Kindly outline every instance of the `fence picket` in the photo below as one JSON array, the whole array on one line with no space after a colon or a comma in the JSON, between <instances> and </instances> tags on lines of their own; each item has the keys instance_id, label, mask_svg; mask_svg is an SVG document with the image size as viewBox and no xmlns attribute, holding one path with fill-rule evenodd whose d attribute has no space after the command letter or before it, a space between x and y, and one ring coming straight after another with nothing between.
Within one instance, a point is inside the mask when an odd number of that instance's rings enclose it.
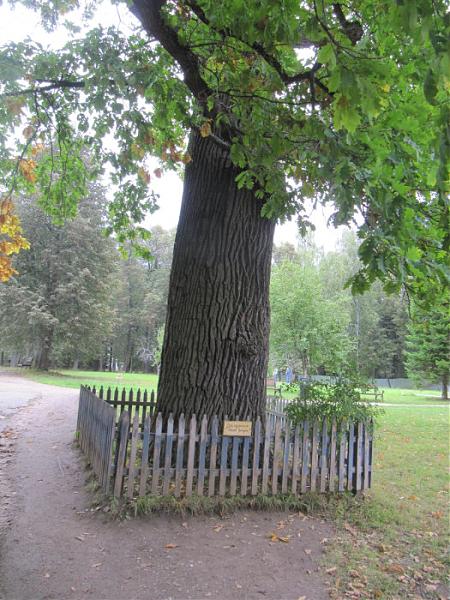
<instances>
[{"instance_id":1,"label":"fence picket","mask_svg":"<svg viewBox=\"0 0 450 600\"><path fill-rule=\"evenodd\" d=\"M222 435L222 441L220 461L219 482L219 495L224 497L225 493L227 476L228 449L230 438Z\"/></svg>"},{"instance_id":2,"label":"fence picket","mask_svg":"<svg viewBox=\"0 0 450 600\"><path fill-rule=\"evenodd\" d=\"M357 444L356 467L356 491L360 491L362 484L362 472L363 450L362 446L363 442L363 423L360 421L357 428L357 441L356 446Z\"/></svg>"},{"instance_id":3,"label":"fence picket","mask_svg":"<svg viewBox=\"0 0 450 600\"><path fill-rule=\"evenodd\" d=\"M136 394L136 412L139 416L139 426L141 431L143 428L143 419L141 411L141 403L142 405L141 396L141 392L140 388L138 388Z\"/></svg>"},{"instance_id":4,"label":"fence picket","mask_svg":"<svg viewBox=\"0 0 450 600\"><path fill-rule=\"evenodd\" d=\"M241 441L241 437L233 437L232 449L231 466L230 489L230 495L236 495L237 484L238 466L238 456L239 446Z\"/></svg>"},{"instance_id":5,"label":"fence picket","mask_svg":"<svg viewBox=\"0 0 450 600\"><path fill-rule=\"evenodd\" d=\"M341 422L339 433L340 434L339 447L339 467L338 490L339 492L343 492L345 489L345 452L347 437L347 425L345 422Z\"/></svg>"},{"instance_id":6,"label":"fence picket","mask_svg":"<svg viewBox=\"0 0 450 600\"><path fill-rule=\"evenodd\" d=\"M136 412L133 419L131 446L129 467L128 482L128 498L132 500L134 493L134 482L136 475L136 460L138 441L140 439L139 420L139 416Z\"/></svg>"},{"instance_id":7,"label":"fence picket","mask_svg":"<svg viewBox=\"0 0 450 600\"><path fill-rule=\"evenodd\" d=\"M295 426L294 437L293 451L292 462L292 471L291 488L291 492L293 495L297 495L297 484L299 476L299 467L300 435L300 425Z\"/></svg>"},{"instance_id":8,"label":"fence picket","mask_svg":"<svg viewBox=\"0 0 450 600\"><path fill-rule=\"evenodd\" d=\"M303 423L302 455L301 481L300 490L301 488L301 493L305 493L307 489L308 476L309 472L309 454L310 456L309 447L309 423L306 419Z\"/></svg>"},{"instance_id":9,"label":"fence picket","mask_svg":"<svg viewBox=\"0 0 450 600\"><path fill-rule=\"evenodd\" d=\"M330 450L330 460L329 483L329 491L333 493L335 489L336 469L336 421L334 418L332 421L331 433Z\"/></svg>"},{"instance_id":10,"label":"fence picket","mask_svg":"<svg viewBox=\"0 0 450 600\"><path fill-rule=\"evenodd\" d=\"M274 445L272 467L272 494L276 495L278 491L278 479L280 462L281 446L281 420L277 419L275 426L275 432Z\"/></svg>"},{"instance_id":11,"label":"fence picket","mask_svg":"<svg viewBox=\"0 0 450 600\"><path fill-rule=\"evenodd\" d=\"M352 491L354 484L354 479L353 475L355 471L354 466L354 449L355 441L354 430L354 426L353 422L349 422L349 432L348 453L347 476L347 487L348 491Z\"/></svg>"},{"instance_id":12,"label":"fence picket","mask_svg":"<svg viewBox=\"0 0 450 600\"><path fill-rule=\"evenodd\" d=\"M121 414L125 411L126 399L126 391L124 387L122 390L121 397L120 410L120 414Z\"/></svg>"},{"instance_id":13,"label":"fence picket","mask_svg":"<svg viewBox=\"0 0 450 600\"><path fill-rule=\"evenodd\" d=\"M248 467L249 453L250 443L251 437L245 437L243 443L242 464L241 479L241 483L240 494L243 496L247 495L248 479Z\"/></svg>"},{"instance_id":14,"label":"fence picket","mask_svg":"<svg viewBox=\"0 0 450 600\"><path fill-rule=\"evenodd\" d=\"M129 429L129 415L127 411L122 413L119 423L119 436L120 442L117 456L117 460L114 489L114 498L120 498L122 490L127 446Z\"/></svg>"},{"instance_id":15,"label":"fence picket","mask_svg":"<svg viewBox=\"0 0 450 600\"><path fill-rule=\"evenodd\" d=\"M217 470L216 471L217 451L218 443L219 439L218 432L218 420L217 416L214 416L212 421L211 432L211 440L210 457L209 470L208 493L209 498L215 494L215 485Z\"/></svg>"},{"instance_id":16,"label":"fence picket","mask_svg":"<svg viewBox=\"0 0 450 600\"><path fill-rule=\"evenodd\" d=\"M289 463L290 454L291 438L291 426L288 422L285 427L284 434L284 446L283 450L282 473L282 486L281 491L285 494L288 490L288 479L290 470Z\"/></svg>"},{"instance_id":17,"label":"fence picket","mask_svg":"<svg viewBox=\"0 0 450 600\"><path fill-rule=\"evenodd\" d=\"M259 416L258 416L255 424L253 440L253 446L252 469L252 474L251 495L257 495L258 491L259 467L260 455L261 433L261 420Z\"/></svg>"},{"instance_id":18,"label":"fence picket","mask_svg":"<svg viewBox=\"0 0 450 600\"><path fill-rule=\"evenodd\" d=\"M163 496L168 495L171 478L172 469L171 468L172 455L173 441L173 429L174 423L173 416L174 415L170 414L167 424L167 432L165 437L166 443L165 450L164 471L163 488L162 492Z\"/></svg>"},{"instance_id":19,"label":"fence picket","mask_svg":"<svg viewBox=\"0 0 450 600\"><path fill-rule=\"evenodd\" d=\"M157 494L158 490L160 471L160 453L161 449L162 427L162 417L161 413L159 413L156 420L155 437L153 452L152 484L151 489L152 494Z\"/></svg>"},{"instance_id":20,"label":"fence picket","mask_svg":"<svg viewBox=\"0 0 450 600\"><path fill-rule=\"evenodd\" d=\"M313 424L312 438L311 461L311 482L310 487L311 491L315 491L317 486L318 464L318 440L319 430L317 418Z\"/></svg>"},{"instance_id":21,"label":"fence picket","mask_svg":"<svg viewBox=\"0 0 450 600\"><path fill-rule=\"evenodd\" d=\"M140 485L139 492L139 496L144 496L146 493L148 473L149 463L149 456L150 434L150 415L147 415L144 420L142 453L141 466Z\"/></svg>"},{"instance_id":22,"label":"fence picket","mask_svg":"<svg viewBox=\"0 0 450 600\"><path fill-rule=\"evenodd\" d=\"M271 438L271 426L269 422L266 422L266 427L264 439L263 463L262 468L262 481L261 490L262 494L266 494L268 489L269 467L270 452Z\"/></svg>"},{"instance_id":23,"label":"fence picket","mask_svg":"<svg viewBox=\"0 0 450 600\"><path fill-rule=\"evenodd\" d=\"M142 423L144 423L146 418L147 408L148 398L148 394L147 390L144 390L143 396L142 399L143 400L142 407ZM149 411L149 415L151 414Z\"/></svg>"},{"instance_id":24,"label":"fence picket","mask_svg":"<svg viewBox=\"0 0 450 600\"><path fill-rule=\"evenodd\" d=\"M203 497L205 474L206 449L207 443L207 432L208 420L206 415L204 415L201 423L200 434L199 461L198 469L197 486L197 494Z\"/></svg>"},{"instance_id":25,"label":"fence picket","mask_svg":"<svg viewBox=\"0 0 450 600\"><path fill-rule=\"evenodd\" d=\"M320 473L320 492L325 492L326 488L328 472L327 465L328 439L328 423L325 418L322 425L321 448Z\"/></svg>"},{"instance_id":26,"label":"fence picket","mask_svg":"<svg viewBox=\"0 0 450 600\"><path fill-rule=\"evenodd\" d=\"M365 490L369 489L369 470L370 448L370 434L369 423L367 420L364 424L364 476L363 489Z\"/></svg>"},{"instance_id":27,"label":"fence picket","mask_svg":"<svg viewBox=\"0 0 450 600\"><path fill-rule=\"evenodd\" d=\"M188 454L187 474L186 479L186 496L192 496L192 491L194 472L194 462L197 431L196 416L192 415L190 423L189 437Z\"/></svg>"},{"instance_id":28,"label":"fence picket","mask_svg":"<svg viewBox=\"0 0 450 600\"><path fill-rule=\"evenodd\" d=\"M185 438L185 419L184 414L181 414L179 418L178 425L178 433L177 444L176 459L175 482L175 497L179 497L181 494L181 487L183 471L184 448Z\"/></svg>"}]
</instances>

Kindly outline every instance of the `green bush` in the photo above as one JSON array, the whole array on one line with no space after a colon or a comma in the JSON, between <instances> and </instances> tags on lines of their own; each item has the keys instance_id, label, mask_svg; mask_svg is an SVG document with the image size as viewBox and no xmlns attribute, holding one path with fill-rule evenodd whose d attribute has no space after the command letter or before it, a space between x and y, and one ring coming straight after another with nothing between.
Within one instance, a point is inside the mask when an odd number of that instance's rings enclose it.
<instances>
[{"instance_id":1,"label":"green bush","mask_svg":"<svg viewBox=\"0 0 450 600\"><path fill-rule=\"evenodd\" d=\"M317 419L335 419L338 423L344 420L361 421L369 421L376 418L382 411L379 407L369 403L362 395L371 389L370 385L354 380L347 380L334 383L312 382L302 383L299 398L293 401L285 408L285 412L293 424L297 424L306 420L311 421Z\"/></svg>"}]
</instances>

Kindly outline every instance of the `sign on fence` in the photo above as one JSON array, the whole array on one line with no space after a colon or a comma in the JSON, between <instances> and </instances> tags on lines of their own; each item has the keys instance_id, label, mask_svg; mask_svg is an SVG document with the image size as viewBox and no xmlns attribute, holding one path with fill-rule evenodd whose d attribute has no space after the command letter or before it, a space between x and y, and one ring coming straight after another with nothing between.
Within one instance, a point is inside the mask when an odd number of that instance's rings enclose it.
<instances>
[{"instance_id":1,"label":"sign on fence","mask_svg":"<svg viewBox=\"0 0 450 600\"><path fill-rule=\"evenodd\" d=\"M252 426L252 421L229 421L225 420L223 428L223 436L234 436L247 437L251 436Z\"/></svg>"}]
</instances>

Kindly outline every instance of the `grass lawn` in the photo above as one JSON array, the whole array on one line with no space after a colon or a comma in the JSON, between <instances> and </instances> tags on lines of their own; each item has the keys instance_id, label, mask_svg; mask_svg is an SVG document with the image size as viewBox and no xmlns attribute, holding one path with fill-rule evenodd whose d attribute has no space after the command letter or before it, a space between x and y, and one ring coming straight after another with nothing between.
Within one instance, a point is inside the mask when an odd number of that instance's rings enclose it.
<instances>
[{"instance_id":1,"label":"grass lawn","mask_svg":"<svg viewBox=\"0 0 450 600\"><path fill-rule=\"evenodd\" d=\"M61 370L45 372L27 369L14 369L14 371L37 382L65 387L77 388L82 384L100 386L100 385L113 387L117 386L126 388L156 390L158 378L155 374L131 373L123 373L75 370ZM394 404L411 404L420 405L435 404L450 405L448 401L441 401L439 391L418 389L404 390L388 388L383 388L384 392L384 402ZM283 398L293 399L297 396L295 392L283 392Z\"/></svg>"},{"instance_id":2,"label":"grass lawn","mask_svg":"<svg viewBox=\"0 0 450 600\"><path fill-rule=\"evenodd\" d=\"M25 369L19 369L20 374L40 383L55 385L64 387L77 388L84 384L98 387L102 385L105 387L111 386L112 388L117 386L126 388L156 390L158 378L156 374L103 372L95 371L62 370L43 372L35 370Z\"/></svg>"},{"instance_id":3,"label":"grass lawn","mask_svg":"<svg viewBox=\"0 0 450 600\"><path fill-rule=\"evenodd\" d=\"M386 407L378 423L375 447L373 488L367 496L360 500L338 503L335 507L337 518L337 536L330 546L326 559L326 570L333 574L332 589L334 598L427 598L446 599L446 580L448 572L448 474L449 408L405 407Z\"/></svg>"}]
</instances>

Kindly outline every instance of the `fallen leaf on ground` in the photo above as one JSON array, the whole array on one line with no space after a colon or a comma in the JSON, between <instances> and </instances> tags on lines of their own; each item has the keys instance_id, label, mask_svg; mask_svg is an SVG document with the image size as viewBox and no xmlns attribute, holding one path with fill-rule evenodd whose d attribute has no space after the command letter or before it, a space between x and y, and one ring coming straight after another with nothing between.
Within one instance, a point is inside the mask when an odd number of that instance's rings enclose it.
<instances>
[{"instance_id":1,"label":"fallen leaf on ground","mask_svg":"<svg viewBox=\"0 0 450 600\"><path fill-rule=\"evenodd\" d=\"M394 563L386 566L384 569L386 572L394 574L404 574L404 569L401 565Z\"/></svg>"},{"instance_id":2,"label":"fallen leaf on ground","mask_svg":"<svg viewBox=\"0 0 450 600\"><path fill-rule=\"evenodd\" d=\"M351 526L347 523L344 524L344 529L350 533L354 536L356 537L357 536L357 532L356 529Z\"/></svg>"},{"instance_id":3,"label":"fallen leaf on ground","mask_svg":"<svg viewBox=\"0 0 450 600\"><path fill-rule=\"evenodd\" d=\"M335 572L336 572L337 568L336 566L329 568L324 571L328 574L331 574Z\"/></svg>"},{"instance_id":4,"label":"fallen leaf on ground","mask_svg":"<svg viewBox=\"0 0 450 600\"><path fill-rule=\"evenodd\" d=\"M270 541L275 542L279 541L281 542L288 543L289 541L290 536L280 536L277 534L272 532L269 536L270 540Z\"/></svg>"},{"instance_id":5,"label":"fallen leaf on ground","mask_svg":"<svg viewBox=\"0 0 450 600\"><path fill-rule=\"evenodd\" d=\"M213 530L217 532L221 531L223 529L224 525L217 525L213 527Z\"/></svg>"},{"instance_id":6,"label":"fallen leaf on ground","mask_svg":"<svg viewBox=\"0 0 450 600\"><path fill-rule=\"evenodd\" d=\"M177 544L169 543L170 544L166 544L165 547L167 549L173 549L178 547L178 545Z\"/></svg>"},{"instance_id":7,"label":"fallen leaf on ground","mask_svg":"<svg viewBox=\"0 0 450 600\"><path fill-rule=\"evenodd\" d=\"M310 555L312 551L310 550L312 549L304 549L304 553L308 555Z\"/></svg>"}]
</instances>

